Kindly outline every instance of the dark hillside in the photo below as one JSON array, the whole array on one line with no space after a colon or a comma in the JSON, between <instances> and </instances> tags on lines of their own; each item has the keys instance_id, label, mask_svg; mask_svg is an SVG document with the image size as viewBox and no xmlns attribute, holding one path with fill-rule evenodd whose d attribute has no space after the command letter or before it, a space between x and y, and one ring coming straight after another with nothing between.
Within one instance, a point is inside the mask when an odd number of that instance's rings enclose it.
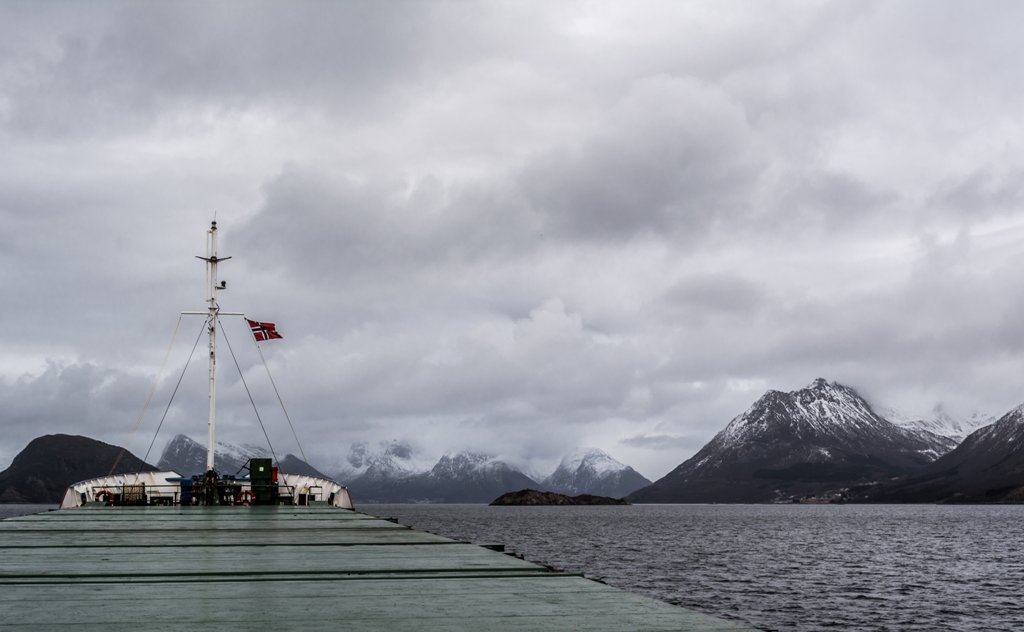
<instances>
[{"instance_id":1,"label":"dark hillside","mask_svg":"<svg viewBox=\"0 0 1024 632\"><path fill-rule=\"evenodd\" d=\"M0 473L0 502L11 503L59 503L67 487L76 482L110 474L110 469L121 452L122 448L82 436L56 434L35 438L14 459L10 467ZM155 467L145 463L129 452L125 451L114 473L131 473L141 471L156 471Z\"/></svg>"},{"instance_id":2,"label":"dark hillside","mask_svg":"<svg viewBox=\"0 0 1024 632\"><path fill-rule=\"evenodd\" d=\"M973 432L955 449L934 462L918 474L879 486L869 499L878 502L1024 502L1024 405L1010 411L993 424Z\"/></svg>"}]
</instances>

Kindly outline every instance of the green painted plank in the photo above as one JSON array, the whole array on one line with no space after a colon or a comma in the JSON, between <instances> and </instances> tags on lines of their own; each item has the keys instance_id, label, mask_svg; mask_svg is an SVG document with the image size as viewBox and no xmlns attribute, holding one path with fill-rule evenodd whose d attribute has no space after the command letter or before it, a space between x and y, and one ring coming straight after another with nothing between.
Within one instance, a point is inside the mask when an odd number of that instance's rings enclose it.
<instances>
[{"instance_id":1,"label":"green painted plank","mask_svg":"<svg viewBox=\"0 0 1024 632\"><path fill-rule=\"evenodd\" d=\"M141 531L92 529L87 531L70 529L66 538L54 539L54 531L32 530L0 532L0 550L8 548L64 548L109 547L113 537L121 546L178 548L187 547L234 546L239 547L281 545L314 546L362 544L366 545L453 544L454 541L437 535L404 529L330 529L302 530L301 538L297 538L295 530L231 530L210 531L204 534L201 541L197 542L194 532L179 530L157 530ZM73 546L66 543L67 539L73 539Z\"/></svg>"},{"instance_id":2,"label":"green painted plank","mask_svg":"<svg viewBox=\"0 0 1024 632\"><path fill-rule=\"evenodd\" d=\"M463 629L742 630L747 628L624 592L577 577L562 577L558 579L517 578L368 582L282 582L256 585L238 581L201 587L127 584L111 587L95 587L61 603L63 607L40 618L37 608L21 599L7 611L6 621L56 626L71 625L82 619L82 612L137 612L147 629L196 624L225 627L257 621L274 630L343 623L362 629ZM23 596L49 600L60 597L58 587L25 587ZM147 603L180 603L181 609L153 609ZM337 605L343 605L343 616L339 617Z\"/></svg>"},{"instance_id":3,"label":"green painted plank","mask_svg":"<svg viewBox=\"0 0 1024 632\"><path fill-rule=\"evenodd\" d=\"M396 551L361 545L346 547L328 546L312 550L307 547L282 546L264 547L242 551L215 548L196 552L146 548L34 549L4 549L0 578L23 577L55 577L112 576L139 577L148 575L224 573L243 574L335 572L438 571L522 570L536 565L505 555L492 555L490 551L471 545L455 544L445 547L417 545L402 546Z\"/></svg>"},{"instance_id":4,"label":"green painted plank","mask_svg":"<svg viewBox=\"0 0 1024 632\"><path fill-rule=\"evenodd\" d=\"M541 566L483 548L416 531L365 514L325 507L117 508L90 506L0 522L0 629L100 631L137 630L215 630L249 628L313 631L358 628L364 630L741 630L745 627L572 576L550 572Z\"/></svg>"},{"instance_id":5,"label":"green painted plank","mask_svg":"<svg viewBox=\"0 0 1024 632\"><path fill-rule=\"evenodd\" d=\"M408 527L381 520L341 521L334 523L319 520L289 523L278 521L262 523L258 521L235 521L215 522L184 519L170 520L157 519L151 520L119 521L91 520L39 522L22 522L4 526L0 531L0 535L8 531L30 530L67 531L76 531L92 529L115 530L158 530L181 529L212 530L270 530L277 529L304 530L329 528L334 529L365 529L369 528L407 530Z\"/></svg>"}]
</instances>

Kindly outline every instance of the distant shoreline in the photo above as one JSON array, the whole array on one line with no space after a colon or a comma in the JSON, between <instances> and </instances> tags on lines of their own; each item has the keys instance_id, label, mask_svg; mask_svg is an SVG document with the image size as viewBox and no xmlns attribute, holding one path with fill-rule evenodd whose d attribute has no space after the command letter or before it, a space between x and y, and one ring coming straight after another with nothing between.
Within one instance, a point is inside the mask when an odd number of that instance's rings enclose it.
<instances>
[{"instance_id":1,"label":"distant shoreline","mask_svg":"<svg viewBox=\"0 0 1024 632\"><path fill-rule=\"evenodd\" d=\"M490 503L491 506L615 506L630 505L626 500L586 494L570 496L553 492L548 492L530 489L524 489L517 491L505 493Z\"/></svg>"}]
</instances>

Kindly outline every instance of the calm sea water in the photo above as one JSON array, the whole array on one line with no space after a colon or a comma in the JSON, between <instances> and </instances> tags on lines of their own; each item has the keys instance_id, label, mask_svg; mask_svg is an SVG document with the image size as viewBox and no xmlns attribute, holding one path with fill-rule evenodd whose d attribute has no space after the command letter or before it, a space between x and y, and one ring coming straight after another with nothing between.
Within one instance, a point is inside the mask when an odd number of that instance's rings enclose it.
<instances>
[{"instance_id":1,"label":"calm sea water","mask_svg":"<svg viewBox=\"0 0 1024 632\"><path fill-rule=\"evenodd\" d=\"M58 504L0 504L0 519L22 515L45 512L45 511L58 509Z\"/></svg>"},{"instance_id":2,"label":"calm sea water","mask_svg":"<svg viewBox=\"0 0 1024 632\"><path fill-rule=\"evenodd\" d=\"M491 507L483 505L364 505L361 510L431 532L475 543L499 543L531 560L603 580L608 584L767 630L928 630L1024 630L1024 551L1024 506L804 505L640 505L621 507ZM0 505L0 518L55 509L53 505Z\"/></svg>"},{"instance_id":3,"label":"calm sea water","mask_svg":"<svg viewBox=\"0 0 1024 632\"><path fill-rule=\"evenodd\" d=\"M493 507L478 505L364 505L361 510L439 534L476 543L500 543L530 560L601 579L608 584L767 630L1024 630L1024 551L1024 506L808 505L639 505L623 507Z\"/></svg>"}]
</instances>

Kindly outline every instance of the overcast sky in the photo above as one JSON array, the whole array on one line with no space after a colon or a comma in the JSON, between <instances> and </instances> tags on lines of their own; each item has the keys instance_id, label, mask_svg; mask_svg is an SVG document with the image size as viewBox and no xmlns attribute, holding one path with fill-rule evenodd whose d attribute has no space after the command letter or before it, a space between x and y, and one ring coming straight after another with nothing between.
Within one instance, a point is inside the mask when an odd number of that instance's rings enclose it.
<instances>
[{"instance_id":1,"label":"overcast sky","mask_svg":"<svg viewBox=\"0 0 1024 632\"><path fill-rule=\"evenodd\" d=\"M1002 413L1024 400L1024 177L1024 4L1012 1L713 2L2 2L0 11L0 467L42 433L84 434L144 454L203 322L184 318L158 389L140 422L140 414L183 310L202 309L205 231L216 214L224 254L222 307L277 323L285 338L262 346L307 456L324 470L343 460L352 441L409 440L428 458L471 447L547 474L569 448L596 445L654 479L686 459L767 389L796 390L820 376L856 387L874 403L924 412L941 403L953 414ZM226 330L279 453L298 452L246 330L235 318ZM202 351L190 368L149 459L176 433L206 437ZM258 443L263 439L229 355L221 355L220 432L228 441Z\"/></svg>"}]
</instances>

